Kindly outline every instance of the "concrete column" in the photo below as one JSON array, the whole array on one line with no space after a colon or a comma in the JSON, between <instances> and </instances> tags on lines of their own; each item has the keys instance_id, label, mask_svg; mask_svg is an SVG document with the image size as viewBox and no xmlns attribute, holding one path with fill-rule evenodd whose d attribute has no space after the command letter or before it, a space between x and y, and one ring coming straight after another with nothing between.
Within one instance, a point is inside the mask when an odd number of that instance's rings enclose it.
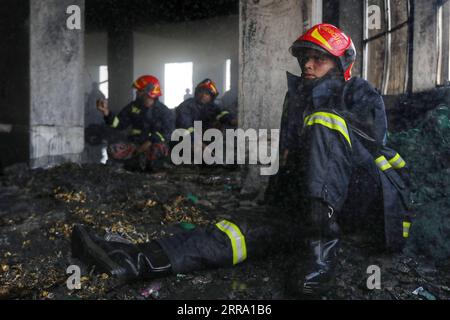
<instances>
[{"instance_id":1,"label":"concrete column","mask_svg":"<svg viewBox=\"0 0 450 320\"><path fill-rule=\"evenodd\" d=\"M239 101L239 115L240 127L244 128L265 129L276 129L280 127L282 107L287 89L286 70L300 75L300 69L296 59L291 56L288 50L291 45L303 31L302 0L240 0L240 58ZM250 165L242 193L254 193L263 189L265 179L261 179L259 167Z\"/></svg>"},{"instance_id":2,"label":"concrete column","mask_svg":"<svg viewBox=\"0 0 450 320\"><path fill-rule=\"evenodd\" d=\"M6 150L7 156L2 156L6 165L16 162L29 162L32 167L43 167L69 161L79 161L84 147L84 108L82 83L84 27L80 30L68 30L67 25L67 8L72 5L79 5L82 14L84 10L84 0L48 0L44 2L39 0L15 1L1 1L0 10L1 31L5 40L2 44L6 50L1 50L1 74L6 77L0 99L0 123L12 124L11 132L2 134L2 145Z\"/></svg>"},{"instance_id":3,"label":"concrete column","mask_svg":"<svg viewBox=\"0 0 450 320\"><path fill-rule=\"evenodd\" d=\"M413 53L413 92L419 92L435 88L437 79L437 67L438 61L436 32L437 30L437 7L436 0L425 1L421 0L414 0L414 30Z\"/></svg>"},{"instance_id":4,"label":"concrete column","mask_svg":"<svg viewBox=\"0 0 450 320\"><path fill-rule=\"evenodd\" d=\"M132 31L121 27L119 22L117 29L112 29L108 31L108 62L109 84L109 105L114 112L118 112L134 98L133 93L132 84L135 79L133 74L134 68L134 55L133 50L134 44Z\"/></svg>"},{"instance_id":5,"label":"concrete column","mask_svg":"<svg viewBox=\"0 0 450 320\"><path fill-rule=\"evenodd\" d=\"M242 0L240 4L240 67L239 95L241 108L239 116L243 128L279 128L283 102L287 88L286 71L290 71L299 74L300 70L296 59L291 56L288 50L297 37L303 32L303 23L301 5L303 1L299 0L254 0L250 1Z\"/></svg>"},{"instance_id":6,"label":"concrete column","mask_svg":"<svg viewBox=\"0 0 450 320\"><path fill-rule=\"evenodd\" d=\"M69 6L77 4L84 13L84 0L48 0L44 2L39 0L30 0L30 158L32 167L40 167L60 163L67 160L79 161L84 147L84 116L83 81L84 51L84 27L80 30L69 30L66 23L68 16L66 11Z\"/></svg>"}]
</instances>

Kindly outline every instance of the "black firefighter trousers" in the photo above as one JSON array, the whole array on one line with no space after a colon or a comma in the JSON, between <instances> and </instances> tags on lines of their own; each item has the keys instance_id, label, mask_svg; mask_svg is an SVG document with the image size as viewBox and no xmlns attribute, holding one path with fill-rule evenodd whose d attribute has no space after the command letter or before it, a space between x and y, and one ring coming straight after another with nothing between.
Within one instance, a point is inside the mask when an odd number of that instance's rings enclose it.
<instances>
[{"instance_id":1,"label":"black firefighter trousers","mask_svg":"<svg viewBox=\"0 0 450 320\"><path fill-rule=\"evenodd\" d=\"M302 132L298 132L301 152L298 156L292 156L290 163L285 167L294 169L284 169L279 174L283 191L292 203L288 206L277 206L279 210L269 210L265 213L227 212L233 219L220 221L216 224L205 227L199 227L191 231L184 231L174 235L157 240L167 255L175 273L184 273L204 269L234 266L248 259L263 258L269 254L274 254L299 248L297 244L301 242L307 232L304 228L305 214L304 200L312 198L320 199L332 207L335 213L344 218L342 223L354 225L358 221L367 223L368 215L382 222L382 210L376 210L381 200L381 190L379 172L372 156L348 127L344 119L332 111L317 112L306 118Z\"/></svg>"}]
</instances>

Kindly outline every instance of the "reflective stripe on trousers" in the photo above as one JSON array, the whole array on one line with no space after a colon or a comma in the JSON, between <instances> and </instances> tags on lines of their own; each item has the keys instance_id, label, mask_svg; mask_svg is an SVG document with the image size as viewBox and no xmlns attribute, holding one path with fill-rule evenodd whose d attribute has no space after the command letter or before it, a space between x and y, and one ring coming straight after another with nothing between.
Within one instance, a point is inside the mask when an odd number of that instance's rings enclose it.
<instances>
[{"instance_id":1,"label":"reflective stripe on trousers","mask_svg":"<svg viewBox=\"0 0 450 320\"><path fill-rule=\"evenodd\" d=\"M226 234L230 238L232 246L233 256L233 266L246 260L247 256L247 251L245 239L244 235L241 232L238 226L231 222L226 220L224 220L216 224L216 227Z\"/></svg>"},{"instance_id":2,"label":"reflective stripe on trousers","mask_svg":"<svg viewBox=\"0 0 450 320\"><path fill-rule=\"evenodd\" d=\"M403 236L404 238L408 238L409 236L409 230L411 226L411 223L406 221L404 221L403 224Z\"/></svg>"}]
</instances>

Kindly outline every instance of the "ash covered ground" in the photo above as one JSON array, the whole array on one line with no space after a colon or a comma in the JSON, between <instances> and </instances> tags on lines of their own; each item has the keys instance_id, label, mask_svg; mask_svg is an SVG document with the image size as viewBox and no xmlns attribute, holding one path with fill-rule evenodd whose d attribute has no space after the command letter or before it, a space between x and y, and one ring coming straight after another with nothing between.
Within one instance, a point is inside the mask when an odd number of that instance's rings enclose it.
<instances>
[{"instance_id":1,"label":"ash covered ground","mask_svg":"<svg viewBox=\"0 0 450 320\"><path fill-rule=\"evenodd\" d=\"M238 267L204 271L126 285L118 283L107 275L98 273L93 269L87 269L77 260L72 258L69 239L73 224L82 223L92 227L101 234L108 232L117 233L137 244L178 231L180 221L203 225L216 221L220 217L228 218L232 212L258 211L266 209L253 202L240 199L240 172L221 169L195 169L177 168L165 173L151 174L132 172L100 164L90 164L84 165L68 164L48 170L30 170L20 165L9 168L1 180L0 203L0 298L7 299L23 298L28 299L296 299L286 293L284 283L288 280L282 254L257 261L249 261ZM400 255L393 256L376 252L358 237L347 236L344 243L335 286L323 299L450 299L450 274L445 267L437 267L424 257ZM80 265L82 269L82 290L68 291L66 268L71 265ZM382 271L382 290L368 290L366 284L368 276L366 268L370 265L379 265ZM421 286L430 295L415 295L411 292Z\"/></svg>"},{"instance_id":2,"label":"ash covered ground","mask_svg":"<svg viewBox=\"0 0 450 320\"><path fill-rule=\"evenodd\" d=\"M166 278L123 285L107 275L87 268L71 256L70 235L73 224L80 223L90 226L100 234L118 234L136 244L180 231L180 223L185 222L200 226L216 222L221 218L233 219L233 215L250 213L254 216L271 209L276 219L277 209L265 207L241 196L242 179L240 171L221 168L175 167L165 172L151 174L127 171L121 168L99 164L68 164L47 170L42 169L32 170L20 164L5 169L0 179L0 299L252 299L297 299L285 291L285 283L289 281L288 258L282 253L256 261L248 261L237 267L175 275ZM426 114L413 128L391 136L391 143L410 164L415 220L404 253L395 256L375 249L364 234L348 234L344 236L334 287L321 299L414 299L429 300L450 298L450 157L450 112L447 106L439 106ZM82 289L72 291L67 288L67 268L71 265L80 265L82 269ZM381 289L369 290L367 267L375 265L381 268Z\"/></svg>"}]
</instances>

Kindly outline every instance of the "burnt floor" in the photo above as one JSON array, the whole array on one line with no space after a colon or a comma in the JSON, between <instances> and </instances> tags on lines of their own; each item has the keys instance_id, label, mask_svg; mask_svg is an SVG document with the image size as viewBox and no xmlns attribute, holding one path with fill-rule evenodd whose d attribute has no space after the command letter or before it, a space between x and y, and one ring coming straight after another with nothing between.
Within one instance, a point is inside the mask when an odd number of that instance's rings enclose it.
<instances>
[{"instance_id":1,"label":"burnt floor","mask_svg":"<svg viewBox=\"0 0 450 320\"><path fill-rule=\"evenodd\" d=\"M31 170L19 165L9 168L0 179L0 299L224 299L297 299L286 293L284 283L290 279L283 254L275 255L259 261L250 261L236 267L171 276L163 279L124 285L104 274L99 274L93 269L88 269L71 257L69 237L73 224L82 223L92 227L101 234L107 232L118 233L137 244L175 232L180 228L179 222L190 222L196 225L203 225L217 221L219 217L227 218L231 212L259 211L265 209L254 202L240 198L241 175L239 171L223 169L176 168L164 173L138 173L100 164L88 164L82 165L69 164L48 170ZM367 244L354 237L346 237L341 250L335 285L323 299L450 299L450 271L443 269L438 269L421 257L393 256L375 252ZM68 291L66 284L67 277L66 270L69 265L80 265L82 269L82 290ZM378 265L381 269L381 290L367 290L367 268L371 265ZM157 293L145 298L142 291L148 287L157 288ZM425 294L415 295L411 292L420 287L424 288Z\"/></svg>"}]
</instances>

